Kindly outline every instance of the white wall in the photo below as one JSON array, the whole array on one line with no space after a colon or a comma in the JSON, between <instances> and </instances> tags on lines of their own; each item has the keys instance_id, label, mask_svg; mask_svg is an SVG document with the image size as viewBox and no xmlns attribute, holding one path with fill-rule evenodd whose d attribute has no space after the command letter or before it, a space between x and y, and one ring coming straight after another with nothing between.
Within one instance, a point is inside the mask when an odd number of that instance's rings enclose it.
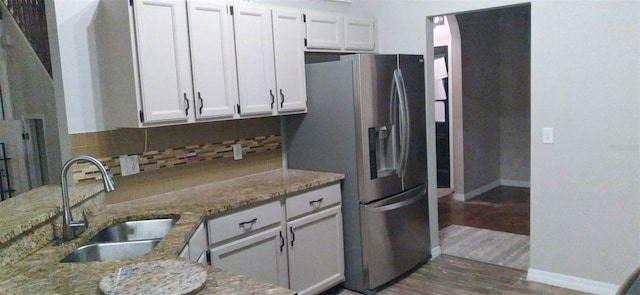
<instances>
[{"instance_id":1,"label":"white wall","mask_svg":"<svg viewBox=\"0 0 640 295\"><path fill-rule=\"evenodd\" d=\"M639 145L640 137L640 1L566 1L558 2L534 1L532 5L531 28L531 96L532 100L531 173L531 268L618 285L640 262L640 207L638 201L640 197L640 158ZM542 127L554 127L555 144L542 144Z\"/></svg>"},{"instance_id":2,"label":"white wall","mask_svg":"<svg viewBox=\"0 0 640 295\"><path fill-rule=\"evenodd\" d=\"M500 44L498 49L500 57L500 74L499 78L500 88L499 116L500 126L500 182L507 185L530 186L530 106L531 102L530 97L530 6L522 6L508 9L502 9L499 20L500 36Z\"/></svg>"},{"instance_id":3,"label":"white wall","mask_svg":"<svg viewBox=\"0 0 640 295\"><path fill-rule=\"evenodd\" d=\"M105 130L100 92L98 71L96 67L96 36L93 24L100 0L54 0L57 34L60 54L59 59L62 70L62 82L66 104L67 122L68 130L70 134Z\"/></svg>"},{"instance_id":4,"label":"white wall","mask_svg":"<svg viewBox=\"0 0 640 295\"><path fill-rule=\"evenodd\" d=\"M499 107L501 92L500 82L498 78L504 70L501 64L502 59L499 53L499 47L502 37L498 24L500 15L498 9L493 11L477 12L457 15L461 39L462 86L463 94L462 98L464 150L464 192L467 199L496 186L500 179L500 113Z\"/></svg>"}]
</instances>

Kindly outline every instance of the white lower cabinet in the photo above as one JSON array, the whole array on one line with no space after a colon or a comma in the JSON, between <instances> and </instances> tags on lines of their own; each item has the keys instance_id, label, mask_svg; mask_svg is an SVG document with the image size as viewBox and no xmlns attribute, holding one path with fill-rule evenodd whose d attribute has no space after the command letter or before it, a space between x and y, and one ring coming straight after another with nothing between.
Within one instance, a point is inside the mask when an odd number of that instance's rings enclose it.
<instances>
[{"instance_id":1,"label":"white lower cabinet","mask_svg":"<svg viewBox=\"0 0 640 295\"><path fill-rule=\"evenodd\" d=\"M282 228L278 227L243 238L214 248L210 250L211 255L212 265L221 269L234 273L244 275L251 278L281 286L288 286L287 255L282 232Z\"/></svg>"},{"instance_id":2,"label":"white lower cabinet","mask_svg":"<svg viewBox=\"0 0 640 295\"><path fill-rule=\"evenodd\" d=\"M188 242L178 256L185 258L202 263L202 262L206 262L207 258L208 242L207 236L207 232L205 227L205 223L201 223L194 232L190 238Z\"/></svg>"},{"instance_id":3,"label":"white lower cabinet","mask_svg":"<svg viewBox=\"0 0 640 295\"><path fill-rule=\"evenodd\" d=\"M290 289L298 291L298 294L316 294L338 284L344 280L344 262L342 229L341 206L334 207L288 222L289 236L290 240L288 247Z\"/></svg>"},{"instance_id":4,"label":"white lower cabinet","mask_svg":"<svg viewBox=\"0 0 640 295\"><path fill-rule=\"evenodd\" d=\"M301 294L316 294L332 287L344 281L344 260L341 207L341 195L339 183L330 186L291 196L283 200L253 207L237 212L212 219L208 223L211 262L213 266L224 270L291 289ZM275 216L279 216L278 221L274 220Z\"/></svg>"}]
</instances>

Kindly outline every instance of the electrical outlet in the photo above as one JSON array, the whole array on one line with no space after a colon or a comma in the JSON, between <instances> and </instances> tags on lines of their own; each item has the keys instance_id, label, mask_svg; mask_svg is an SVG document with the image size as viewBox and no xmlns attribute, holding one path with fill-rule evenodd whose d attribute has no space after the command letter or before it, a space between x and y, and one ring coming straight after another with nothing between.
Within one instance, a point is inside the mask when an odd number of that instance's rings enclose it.
<instances>
[{"instance_id":1,"label":"electrical outlet","mask_svg":"<svg viewBox=\"0 0 640 295\"><path fill-rule=\"evenodd\" d=\"M554 141L553 128L549 127L545 127L544 129L543 127L543 143L546 144L552 144Z\"/></svg>"},{"instance_id":2,"label":"electrical outlet","mask_svg":"<svg viewBox=\"0 0 640 295\"><path fill-rule=\"evenodd\" d=\"M242 148L241 144L237 143L239 144L233 144L232 146L233 150L234 160L238 160L242 159L243 155L242 154Z\"/></svg>"},{"instance_id":3,"label":"electrical outlet","mask_svg":"<svg viewBox=\"0 0 640 295\"><path fill-rule=\"evenodd\" d=\"M125 176L139 173L140 172L139 165L139 159L138 155L133 155L131 156L122 156L118 159L120 159L120 163L121 171L122 176Z\"/></svg>"}]
</instances>

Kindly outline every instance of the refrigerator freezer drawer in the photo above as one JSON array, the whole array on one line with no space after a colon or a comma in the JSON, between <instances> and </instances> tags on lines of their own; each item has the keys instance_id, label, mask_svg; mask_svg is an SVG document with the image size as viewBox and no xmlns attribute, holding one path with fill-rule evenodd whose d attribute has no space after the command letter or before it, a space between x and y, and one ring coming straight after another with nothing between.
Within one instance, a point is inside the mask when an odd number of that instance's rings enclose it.
<instances>
[{"instance_id":1,"label":"refrigerator freezer drawer","mask_svg":"<svg viewBox=\"0 0 640 295\"><path fill-rule=\"evenodd\" d=\"M364 281L365 289L372 290L396 278L416 266L428 260L430 256L430 250L428 216L428 203L425 185L421 185L415 188L386 199L365 205L361 205L360 212L363 222L362 234L364 271Z\"/></svg>"}]
</instances>

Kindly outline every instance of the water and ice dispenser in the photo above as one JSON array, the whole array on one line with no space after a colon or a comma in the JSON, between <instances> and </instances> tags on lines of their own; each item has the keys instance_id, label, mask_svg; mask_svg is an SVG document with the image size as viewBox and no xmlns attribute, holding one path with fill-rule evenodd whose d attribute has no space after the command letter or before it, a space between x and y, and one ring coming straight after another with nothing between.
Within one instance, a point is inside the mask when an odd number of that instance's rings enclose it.
<instances>
[{"instance_id":1,"label":"water and ice dispenser","mask_svg":"<svg viewBox=\"0 0 640 295\"><path fill-rule=\"evenodd\" d=\"M371 179L388 176L394 174L396 170L396 163L395 159L396 151L396 130L395 125L385 126L375 127L368 128L369 136L369 147L370 175Z\"/></svg>"}]
</instances>

